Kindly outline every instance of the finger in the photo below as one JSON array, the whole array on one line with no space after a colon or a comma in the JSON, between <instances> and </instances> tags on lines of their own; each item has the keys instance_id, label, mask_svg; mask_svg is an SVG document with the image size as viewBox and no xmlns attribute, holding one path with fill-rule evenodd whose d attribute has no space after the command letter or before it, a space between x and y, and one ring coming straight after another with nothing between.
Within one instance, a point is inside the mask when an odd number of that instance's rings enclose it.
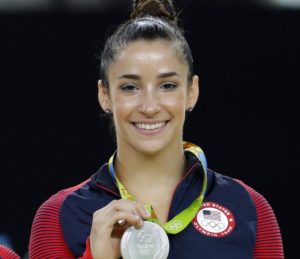
<instances>
[{"instance_id":1,"label":"finger","mask_svg":"<svg viewBox=\"0 0 300 259\"><path fill-rule=\"evenodd\" d=\"M119 200L114 200L108 204L104 207L94 212L93 217L94 218L101 217L110 216L112 211L125 211L132 212L132 214L139 214L137 209L135 208L134 203L134 202L121 199Z\"/></svg>"},{"instance_id":2,"label":"finger","mask_svg":"<svg viewBox=\"0 0 300 259\"><path fill-rule=\"evenodd\" d=\"M126 221L124 219L124 223L121 225L120 226L117 222L114 226L112 231L111 236L117 238L121 238L123 234L126 230L126 229L130 227Z\"/></svg>"},{"instance_id":3,"label":"finger","mask_svg":"<svg viewBox=\"0 0 300 259\"><path fill-rule=\"evenodd\" d=\"M125 222L123 224L126 222L127 225L132 226L138 227L138 228L143 226L144 225L144 221L143 221L141 216L137 215L127 211L118 211L114 213L111 216L111 221L115 223L121 220L124 220Z\"/></svg>"},{"instance_id":4,"label":"finger","mask_svg":"<svg viewBox=\"0 0 300 259\"><path fill-rule=\"evenodd\" d=\"M144 205L138 202L136 202L136 206L143 218L146 219L150 217L151 215L144 206Z\"/></svg>"},{"instance_id":5,"label":"finger","mask_svg":"<svg viewBox=\"0 0 300 259\"><path fill-rule=\"evenodd\" d=\"M123 232L129 226L133 226L136 228L141 228L144 224L144 222L141 217L135 214L133 214L129 211L121 211L111 210L109 214L106 213L105 215L99 213L93 218L92 229L93 233L98 236L111 236L112 231L117 227L118 224L119 228L119 233L123 228ZM117 223L121 220L125 221L123 227Z\"/></svg>"},{"instance_id":6,"label":"finger","mask_svg":"<svg viewBox=\"0 0 300 259\"><path fill-rule=\"evenodd\" d=\"M95 226L99 225L103 230L104 225L106 225L106 230L110 230L107 228L112 228L117 221L121 225L127 222L127 224L132 225L138 228L139 227L143 226L142 218L146 218L150 216L145 209L142 204L127 200L121 199L113 201L106 206L99 210L94 213L93 218L93 225ZM126 212L126 217L122 218L118 212Z\"/></svg>"},{"instance_id":7,"label":"finger","mask_svg":"<svg viewBox=\"0 0 300 259\"><path fill-rule=\"evenodd\" d=\"M143 205L134 201L133 201L122 199L118 200L115 200L117 201L111 203L112 208L113 208L118 211L128 211L143 218L146 218L147 216L146 211L143 206Z\"/></svg>"},{"instance_id":8,"label":"finger","mask_svg":"<svg viewBox=\"0 0 300 259\"><path fill-rule=\"evenodd\" d=\"M115 202L117 203L114 203L115 208L118 210L129 210L134 214L140 215L141 217L145 219L150 217L151 215L145 208L143 204L139 203L139 202L122 199L119 200Z\"/></svg>"}]
</instances>

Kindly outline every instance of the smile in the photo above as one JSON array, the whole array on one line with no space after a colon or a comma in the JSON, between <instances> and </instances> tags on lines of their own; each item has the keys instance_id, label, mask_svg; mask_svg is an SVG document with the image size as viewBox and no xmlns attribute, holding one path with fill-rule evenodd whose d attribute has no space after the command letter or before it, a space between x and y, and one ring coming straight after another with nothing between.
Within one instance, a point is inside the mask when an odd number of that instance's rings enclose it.
<instances>
[{"instance_id":1,"label":"smile","mask_svg":"<svg viewBox=\"0 0 300 259\"><path fill-rule=\"evenodd\" d=\"M140 129L149 130L155 130L163 127L166 123L166 121L163 122L151 123L152 124L148 123L134 123L135 126Z\"/></svg>"}]
</instances>

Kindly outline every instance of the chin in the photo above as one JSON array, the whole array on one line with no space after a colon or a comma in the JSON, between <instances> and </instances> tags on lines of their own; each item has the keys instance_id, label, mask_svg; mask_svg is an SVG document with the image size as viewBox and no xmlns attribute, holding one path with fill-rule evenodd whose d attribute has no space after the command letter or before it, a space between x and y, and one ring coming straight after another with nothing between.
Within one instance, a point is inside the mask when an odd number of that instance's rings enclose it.
<instances>
[{"instance_id":1,"label":"chin","mask_svg":"<svg viewBox=\"0 0 300 259\"><path fill-rule=\"evenodd\" d=\"M158 154L162 151L165 150L168 145L168 143L164 140L157 140L153 141L141 141L135 145L135 147L141 154L152 156Z\"/></svg>"}]
</instances>

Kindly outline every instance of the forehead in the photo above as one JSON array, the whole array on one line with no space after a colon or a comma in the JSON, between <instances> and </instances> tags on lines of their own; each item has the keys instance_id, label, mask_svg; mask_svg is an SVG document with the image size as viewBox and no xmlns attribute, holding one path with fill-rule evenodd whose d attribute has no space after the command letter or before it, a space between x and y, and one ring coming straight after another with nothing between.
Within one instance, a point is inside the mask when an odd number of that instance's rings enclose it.
<instances>
[{"instance_id":1,"label":"forehead","mask_svg":"<svg viewBox=\"0 0 300 259\"><path fill-rule=\"evenodd\" d=\"M108 73L110 79L111 78L123 73L135 73L139 74L148 73L161 73L173 71L183 76L186 76L188 71L188 67L186 63L182 59L176 50L176 47L171 42L162 40L150 41L139 40L131 43L122 50L115 58L114 62L110 65Z\"/></svg>"}]
</instances>

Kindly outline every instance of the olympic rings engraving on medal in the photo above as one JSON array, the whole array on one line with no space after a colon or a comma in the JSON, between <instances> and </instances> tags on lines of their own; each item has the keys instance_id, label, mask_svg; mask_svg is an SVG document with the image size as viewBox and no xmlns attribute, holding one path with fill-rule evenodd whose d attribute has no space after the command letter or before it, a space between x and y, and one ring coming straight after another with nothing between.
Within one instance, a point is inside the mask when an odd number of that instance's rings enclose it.
<instances>
[{"instance_id":1,"label":"olympic rings engraving on medal","mask_svg":"<svg viewBox=\"0 0 300 259\"><path fill-rule=\"evenodd\" d=\"M152 235L147 232L143 230L141 230L138 234L137 236L138 242L136 245L138 249L139 254L142 256L147 256L151 255L154 245L152 241Z\"/></svg>"},{"instance_id":2,"label":"olympic rings engraving on medal","mask_svg":"<svg viewBox=\"0 0 300 259\"><path fill-rule=\"evenodd\" d=\"M133 226L129 227L124 233L121 239L121 244L120 242L122 258L127 259L150 259L167 259L169 252L170 246L168 237L166 233L163 228L159 225L153 222L145 221L143 228L137 229Z\"/></svg>"}]
</instances>

